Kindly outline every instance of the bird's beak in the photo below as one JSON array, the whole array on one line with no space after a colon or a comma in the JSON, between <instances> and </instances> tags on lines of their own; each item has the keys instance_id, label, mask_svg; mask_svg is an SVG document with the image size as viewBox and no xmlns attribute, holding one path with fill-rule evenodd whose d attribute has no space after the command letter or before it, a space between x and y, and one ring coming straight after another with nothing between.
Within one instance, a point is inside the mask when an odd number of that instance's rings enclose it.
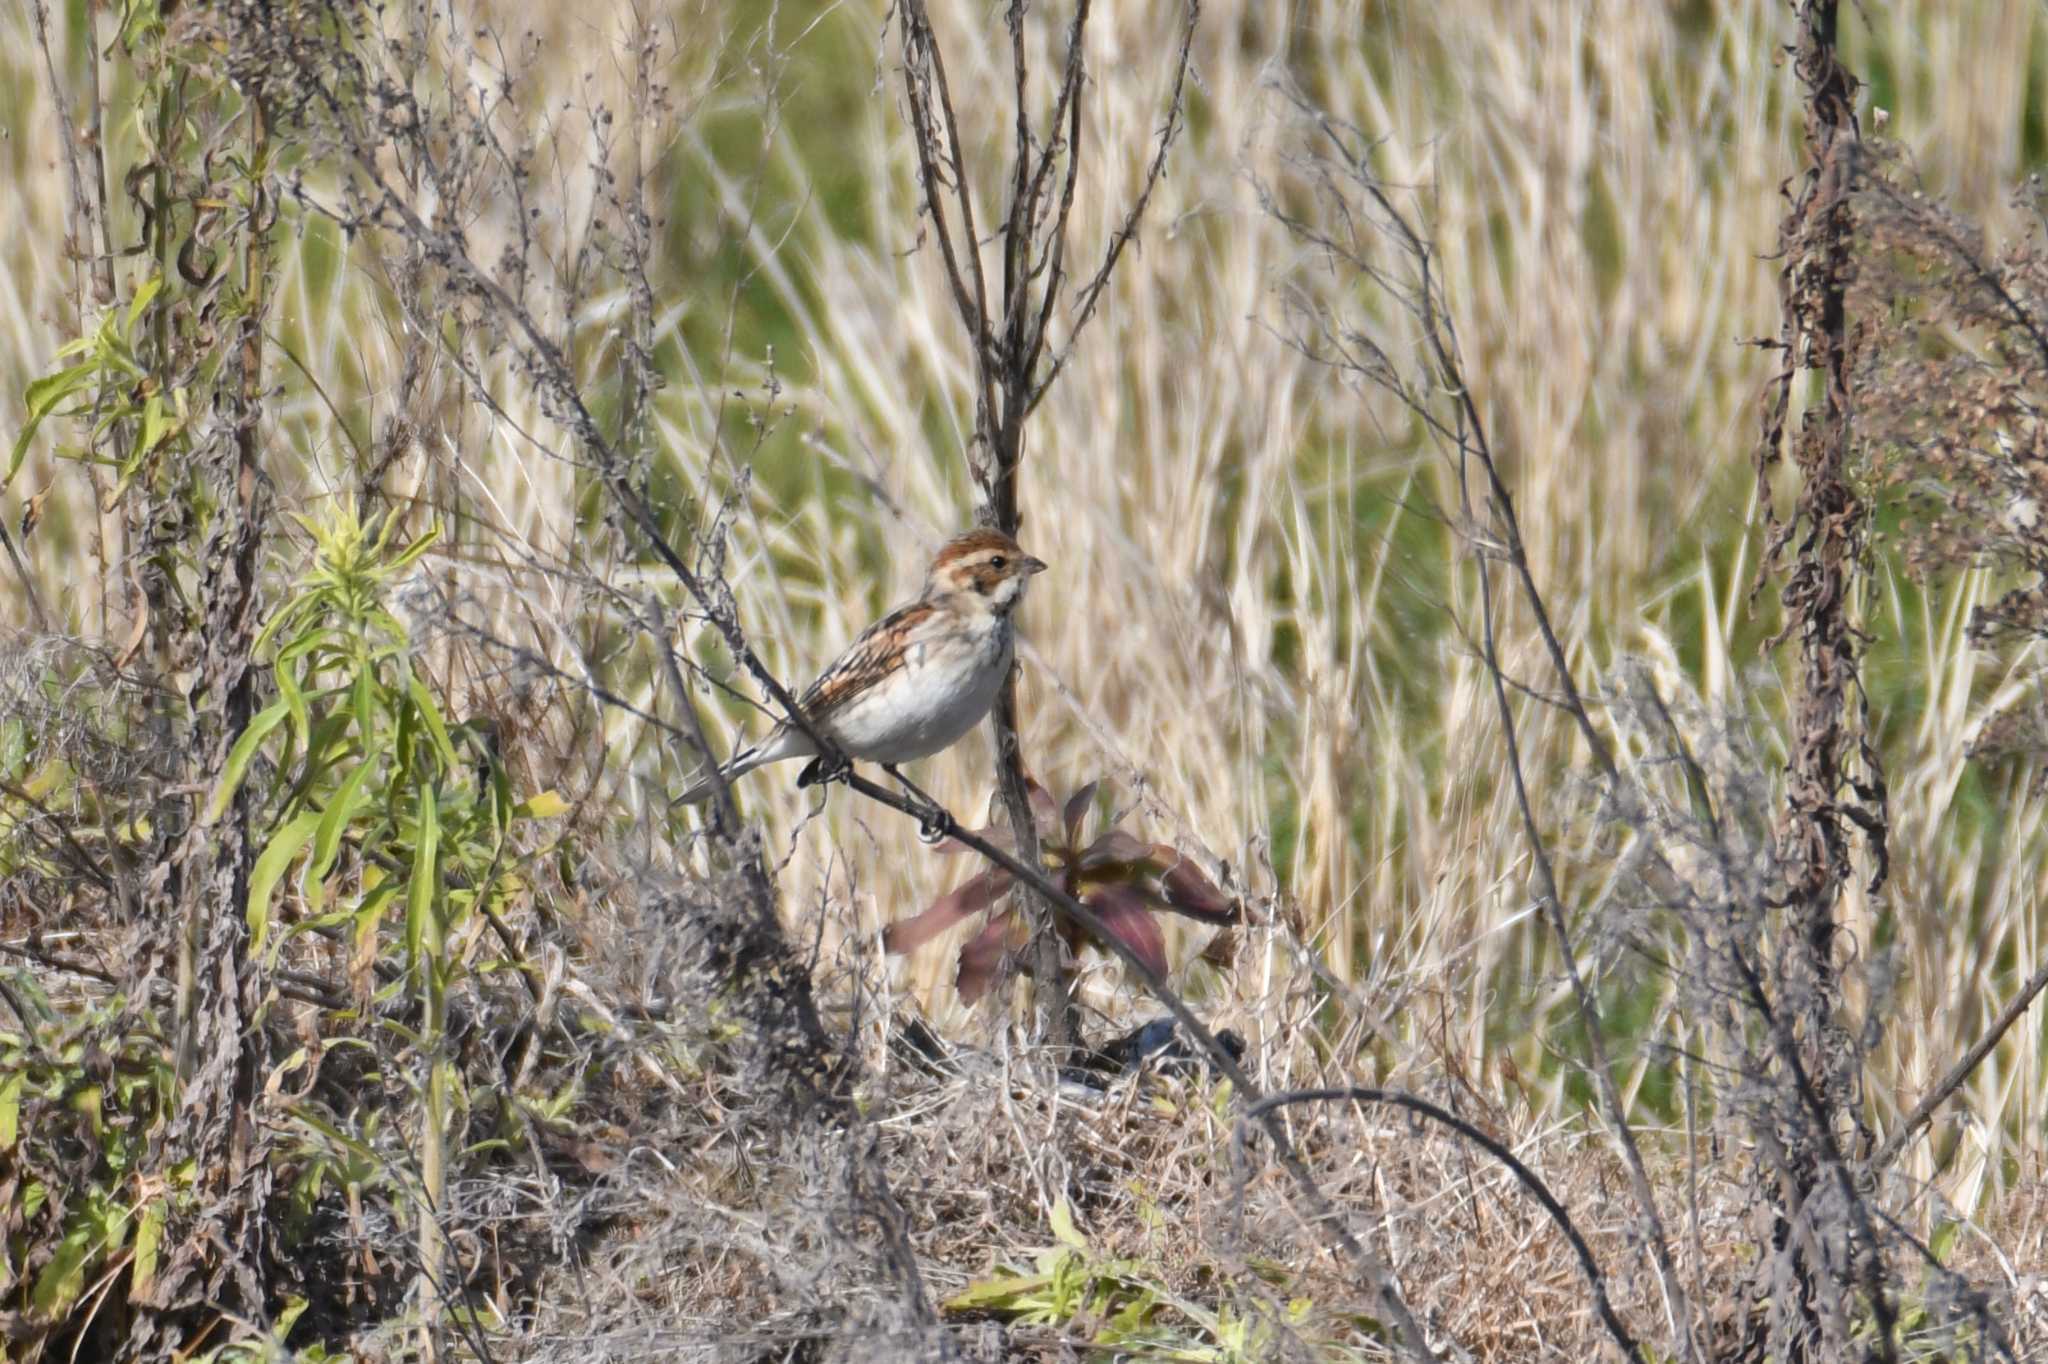
<instances>
[{"instance_id":1,"label":"bird's beak","mask_svg":"<svg viewBox=\"0 0 2048 1364\"><path fill-rule=\"evenodd\" d=\"M1034 557L1026 556L1021 565L1023 573L1027 576L1035 575L1046 570L1048 564Z\"/></svg>"}]
</instances>

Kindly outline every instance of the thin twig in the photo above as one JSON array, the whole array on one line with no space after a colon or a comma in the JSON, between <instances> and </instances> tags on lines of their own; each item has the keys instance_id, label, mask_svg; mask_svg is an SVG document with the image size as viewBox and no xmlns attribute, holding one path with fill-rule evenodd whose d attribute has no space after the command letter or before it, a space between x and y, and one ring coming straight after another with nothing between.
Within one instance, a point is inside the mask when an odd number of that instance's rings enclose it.
<instances>
[{"instance_id":1,"label":"thin twig","mask_svg":"<svg viewBox=\"0 0 2048 1364\"><path fill-rule=\"evenodd\" d=\"M1899 1157L1943 1103L1961 1087L2048 985L2048 964L2044 964L2031 975L1983 1034L1923 1096L1908 1115L1866 1162L1866 1168L1873 1173L1885 1170Z\"/></svg>"},{"instance_id":2,"label":"thin twig","mask_svg":"<svg viewBox=\"0 0 2048 1364\"><path fill-rule=\"evenodd\" d=\"M1064 346L1048 368L1044 378L1033 388L1025 409L1026 416L1038 407L1072 355L1075 342L1093 316L1100 297L1125 248L1132 241L1157 185L1163 177L1166 156L1184 123L1186 79L1190 68L1192 43L1200 13L1199 0L1188 0L1181 42L1176 61L1176 73L1168 111L1140 192L1108 245L1101 265L1082 291ZM1047 321L1042 316L1037 333L1042 343ZM1059 223L1063 236L1067 210L1063 203ZM1067 194L1071 196L1072 186L1070 178Z\"/></svg>"}]
</instances>

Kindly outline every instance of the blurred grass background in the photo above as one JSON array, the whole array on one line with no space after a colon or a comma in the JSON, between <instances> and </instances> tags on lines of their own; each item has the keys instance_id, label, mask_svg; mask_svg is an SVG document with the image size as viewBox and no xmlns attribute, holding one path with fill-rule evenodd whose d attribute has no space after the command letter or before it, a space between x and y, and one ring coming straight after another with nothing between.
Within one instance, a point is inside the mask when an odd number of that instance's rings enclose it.
<instances>
[{"instance_id":1,"label":"blurred grass background","mask_svg":"<svg viewBox=\"0 0 2048 1364\"><path fill-rule=\"evenodd\" d=\"M1777 621L1769 591L1752 604L1755 404L1768 361L1741 340L1777 332L1775 237L1799 143L1785 7L1764 0L1676 3L1211 3L1199 28L1188 126L1140 236L1028 436L1025 542L1054 566L1025 610L1028 761L1055 788L1107 776L1153 834L1220 859L1260 906L1298 926L1331 968L1390 1009L1402 1041L1379 1064L1444 1060L1481 1090L1554 1117L1578 1107L1553 960L1529 913L1528 870L1483 675L1461 630L1476 628L1476 572L1451 521L1456 481L1408 418L1285 346L1289 305L1375 306L1300 254L1257 197L1298 135L1272 84L1285 79L1380 140L1378 166L1432 226L1467 360L1573 667L1596 688L1639 659L1666 694L1776 718L1788 680L1759 647ZM973 376L938 261L920 242L915 175L883 2L677 5L669 19L678 119L641 149L656 172L660 486L675 507L746 484L732 567L746 620L770 665L801 682L882 608L915 592L927 548L973 516L963 457ZM1906 949L1869 1100L1880 1114L1911 1104L2041 957L2048 833L2033 770L1973 766L1963 751L1989 715L2025 701L2038 660L1974 654L1962 626L1990 581L1909 582L1882 538L1864 601L1872 721L1892 778L1893 881L1847 920L1867 945L1887 922ZM530 570L609 533L571 462L540 458L469 400L445 360L406 384L395 270L327 226L286 216L281 271L267 466L288 507L353 494L368 451L399 417L418 435L384 485L459 519L442 570L499 625L572 673L588 660L656 704L652 672ZM2019 228L2006 195L2048 149L2048 13L2036 6L1920 3L1846 12L1847 58L1927 184L2000 237ZM59 132L26 16L0 15L0 161L13 191L0 206L0 380L14 429L24 388L79 329ZM779 857L789 912L855 954L963 873L919 847L911 828L769 772L742 787ZM625 13L596 4L484 7L527 47L517 115L555 167L540 229L569 257L594 193L579 101L620 103ZM1089 270L1139 182L1164 106L1177 7L1157 2L1097 6L1072 252ZM1911 1167L1962 1206L2040 1173L2047 1030L2032 1017L1989 1060ZM42 431L1 512L50 487L32 567L72 632L121 637L119 538L96 522L72 427ZM1000 10L981 0L933 0L982 204L999 209L1010 114ZM1570 727L1524 698L1525 750L1577 913L1596 912L1615 854L1590 812ZM1314 1002L1274 996L1283 945L1254 933L1229 974L1191 966L1192 988L1284 1071L1292 1039L1339 1052L1356 1041L1317 1037ZM676 778L656 737L615 711L593 718L606 763L583 792L603 817L660 829ZM919 774L955 810L979 811L991 786L987 739L978 735ZM994 1027L953 1001L946 949L890 969L954 1033ZM602 402L622 298L582 299L576 358ZM1665 992L1615 976L1623 1040L1671 1032ZM521 427L559 435L507 364L482 355L486 380ZM1669 1079L1642 1049L1629 1058L1646 1118L1670 1117ZM1504 658L1513 677L1542 676L1526 618L1507 613ZM64 78L80 92L89 48L78 2L59 32ZM1031 14L1034 71L1056 66L1064 7ZM1089 997L1112 1014L1129 1007L1099 968ZM760 719L731 702L719 714L734 742Z\"/></svg>"}]
</instances>

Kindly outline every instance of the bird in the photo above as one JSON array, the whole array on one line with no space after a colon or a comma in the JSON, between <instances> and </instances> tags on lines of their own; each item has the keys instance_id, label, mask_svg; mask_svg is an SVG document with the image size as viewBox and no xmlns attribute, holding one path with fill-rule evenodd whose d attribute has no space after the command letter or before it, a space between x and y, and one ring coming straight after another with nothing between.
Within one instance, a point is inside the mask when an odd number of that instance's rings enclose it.
<instances>
[{"instance_id":1,"label":"bird","mask_svg":"<svg viewBox=\"0 0 2048 1364\"><path fill-rule=\"evenodd\" d=\"M888 768L938 753L963 737L988 713L1010 670L1014 655L1014 615L1031 578L1048 567L999 530L980 528L954 535L933 554L920 595L872 623L797 699L805 720L848 759L875 762ZM799 787L837 775L828 757L804 730L784 719L765 739L744 749L675 798L677 805L702 801L723 783L771 763L801 758L814 759L798 778Z\"/></svg>"}]
</instances>

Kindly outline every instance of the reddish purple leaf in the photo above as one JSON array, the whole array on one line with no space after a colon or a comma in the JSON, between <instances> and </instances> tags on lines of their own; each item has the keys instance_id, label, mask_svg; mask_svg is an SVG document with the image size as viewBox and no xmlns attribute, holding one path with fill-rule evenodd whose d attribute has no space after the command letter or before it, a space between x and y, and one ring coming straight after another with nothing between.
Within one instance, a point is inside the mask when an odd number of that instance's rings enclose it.
<instances>
[{"instance_id":1,"label":"reddish purple leaf","mask_svg":"<svg viewBox=\"0 0 2048 1364\"><path fill-rule=\"evenodd\" d=\"M1017 925L1017 916L1009 911L992 916L985 929L964 944L959 954L956 987L962 1002L971 1004L980 999L999 978L1004 960L1013 946L1012 938Z\"/></svg>"},{"instance_id":2,"label":"reddish purple leaf","mask_svg":"<svg viewBox=\"0 0 2048 1364\"><path fill-rule=\"evenodd\" d=\"M1059 814L1055 800L1051 793L1034 778L1026 777L1031 809L1042 841L1054 838L1058 827Z\"/></svg>"},{"instance_id":3,"label":"reddish purple leaf","mask_svg":"<svg viewBox=\"0 0 2048 1364\"><path fill-rule=\"evenodd\" d=\"M1090 873L1114 866L1128 866L1144 862L1153 855L1154 846L1119 828L1112 828L1099 837L1080 855L1079 866L1084 873Z\"/></svg>"},{"instance_id":4,"label":"reddish purple leaf","mask_svg":"<svg viewBox=\"0 0 2048 1364\"><path fill-rule=\"evenodd\" d=\"M1237 922L1241 917L1239 907L1203 873L1199 866L1166 845L1159 845L1155 850L1156 864L1164 867L1162 878L1168 905L1177 912L1205 922L1224 924Z\"/></svg>"},{"instance_id":5,"label":"reddish purple leaf","mask_svg":"<svg viewBox=\"0 0 2048 1364\"><path fill-rule=\"evenodd\" d=\"M1000 789L991 793L987 808L987 824L971 832L1008 851L1015 852L1015 839ZM1056 827L1057 811L1051 794L1033 779L1026 777L1027 786L1032 812L1042 841L1051 838ZM944 855L953 855L972 850L966 844L949 837L936 845L934 850Z\"/></svg>"},{"instance_id":6,"label":"reddish purple leaf","mask_svg":"<svg viewBox=\"0 0 2048 1364\"><path fill-rule=\"evenodd\" d=\"M887 925L884 932L884 946L889 953L899 954L911 951L969 917L985 910L1009 889L1012 878L1008 872L999 868L990 868L972 877L953 890L939 897L916 916Z\"/></svg>"},{"instance_id":7,"label":"reddish purple leaf","mask_svg":"<svg viewBox=\"0 0 2048 1364\"><path fill-rule=\"evenodd\" d=\"M1081 825L1091 807L1100 782L1096 780L1088 783L1072 794L1065 803L1062 816L1066 839L1066 846L1070 848L1079 846L1079 834Z\"/></svg>"},{"instance_id":8,"label":"reddish purple leaf","mask_svg":"<svg viewBox=\"0 0 2048 1364\"><path fill-rule=\"evenodd\" d=\"M1101 919L1106 931L1161 976L1168 971L1162 930L1143 893L1130 886L1110 885L1090 892L1083 900Z\"/></svg>"}]
</instances>

